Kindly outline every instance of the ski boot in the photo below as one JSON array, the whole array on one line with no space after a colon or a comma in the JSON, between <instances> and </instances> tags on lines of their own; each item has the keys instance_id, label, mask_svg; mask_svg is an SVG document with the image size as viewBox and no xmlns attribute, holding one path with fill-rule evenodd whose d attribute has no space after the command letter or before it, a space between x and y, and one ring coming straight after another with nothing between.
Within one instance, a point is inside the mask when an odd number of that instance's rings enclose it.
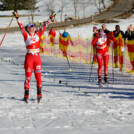
<instances>
[{"instance_id":1,"label":"ski boot","mask_svg":"<svg viewBox=\"0 0 134 134\"><path fill-rule=\"evenodd\" d=\"M25 89L24 96L24 100L27 104L28 103L29 93L29 89Z\"/></svg>"},{"instance_id":2,"label":"ski boot","mask_svg":"<svg viewBox=\"0 0 134 134\"><path fill-rule=\"evenodd\" d=\"M98 78L98 84L101 88L102 86L102 80L100 75Z\"/></svg>"},{"instance_id":3,"label":"ski boot","mask_svg":"<svg viewBox=\"0 0 134 134\"><path fill-rule=\"evenodd\" d=\"M109 82L107 78L107 75L105 75L104 78L104 82L107 84L109 84Z\"/></svg>"},{"instance_id":4,"label":"ski boot","mask_svg":"<svg viewBox=\"0 0 134 134\"><path fill-rule=\"evenodd\" d=\"M42 88L37 87L37 100L39 104L42 97L42 92L41 94Z\"/></svg>"}]
</instances>

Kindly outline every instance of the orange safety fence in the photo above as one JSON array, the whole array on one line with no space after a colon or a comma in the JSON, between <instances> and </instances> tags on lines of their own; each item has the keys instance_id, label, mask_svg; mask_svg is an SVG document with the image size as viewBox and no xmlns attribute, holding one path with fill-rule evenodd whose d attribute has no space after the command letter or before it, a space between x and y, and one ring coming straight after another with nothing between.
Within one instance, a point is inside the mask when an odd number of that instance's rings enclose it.
<instances>
[{"instance_id":1,"label":"orange safety fence","mask_svg":"<svg viewBox=\"0 0 134 134\"><path fill-rule=\"evenodd\" d=\"M134 40L127 40L125 44L125 50L124 57L124 61L125 63L124 62L125 71L130 73L133 74L134 74Z\"/></svg>"}]
</instances>

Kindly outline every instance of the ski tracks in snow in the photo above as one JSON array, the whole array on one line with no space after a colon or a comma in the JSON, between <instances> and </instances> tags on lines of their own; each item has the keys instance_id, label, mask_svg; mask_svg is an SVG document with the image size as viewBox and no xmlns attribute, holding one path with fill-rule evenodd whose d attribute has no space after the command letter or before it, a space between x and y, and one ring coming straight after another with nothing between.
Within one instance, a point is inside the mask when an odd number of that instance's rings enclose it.
<instances>
[{"instance_id":1,"label":"ski tracks in snow","mask_svg":"<svg viewBox=\"0 0 134 134\"><path fill-rule=\"evenodd\" d=\"M12 55L10 61L0 60L0 101L0 123L4 125L0 125L0 133L12 134L17 133L23 134L27 132L30 134L34 133L36 134L53 133L58 134L60 133L65 134L69 132L73 134L75 133L79 134L84 132L84 134L91 132L92 134L96 133L100 133L106 130L110 130L111 132L117 128L133 127L134 119L133 120L134 112L134 104L133 100L134 96L133 92L133 80L125 73L121 74L116 71L115 78L117 85L104 85L104 87L100 88L96 84L97 82L96 67L93 68L93 72L91 80L91 84L88 83L88 77L89 65L84 65L80 63L71 63L72 67L72 72L65 71L66 65L66 61L53 59L53 57L45 57L45 63L43 59L43 66L45 70L43 73L42 82L43 80L43 97L40 104L37 104L36 97L36 83L34 78L32 78L31 83L30 96L29 103L25 104L22 99L24 94L23 84L24 82L24 70L21 64L23 60L14 56L14 65L12 61ZM127 78L124 82L120 81L121 76L122 79ZM112 82L112 73L109 78Z\"/></svg>"}]
</instances>

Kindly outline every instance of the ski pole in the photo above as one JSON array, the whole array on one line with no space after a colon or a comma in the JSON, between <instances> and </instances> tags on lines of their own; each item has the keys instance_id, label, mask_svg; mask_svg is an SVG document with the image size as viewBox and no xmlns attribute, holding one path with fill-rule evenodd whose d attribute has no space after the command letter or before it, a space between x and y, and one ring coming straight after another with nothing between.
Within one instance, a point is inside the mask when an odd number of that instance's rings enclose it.
<instances>
[{"instance_id":1,"label":"ski pole","mask_svg":"<svg viewBox=\"0 0 134 134\"><path fill-rule=\"evenodd\" d=\"M64 43L63 46L66 57L69 68L69 71L72 71L68 58L67 53L66 54ZM59 33L60 37L61 36L60 31L58 24L57 20L56 22L56 16L55 18L56 23Z\"/></svg>"},{"instance_id":2,"label":"ski pole","mask_svg":"<svg viewBox=\"0 0 134 134\"><path fill-rule=\"evenodd\" d=\"M12 18L9 24L3 37L0 43L0 47L1 46L4 39L6 35L6 34L8 31L10 27L13 20L13 15Z\"/></svg>"},{"instance_id":3,"label":"ski pole","mask_svg":"<svg viewBox=\"0 0 134 134\"><path fill-rule=\"evenodd\" d=\"M94 54L93 57L91 65L89 78L89 84L90 82L92 71L94 58ZM91 57L92 55L92 49L93 47L91 45Z\"/></svg>"},{"instance_id":4,"label":"ski pole","mask_svg":"<svg viewBox=\"0 0 134 134\"><path fill-rule=\"evenodd\" d=\"M113 59L114 59L113 55L114 57L113 50L113 45L114 41L112 44L112 67L113 80L113 85L114 83L114 69L113 64L114 60Z\"/></svg>"},{"instance_id":5,"label":"ski pole","mask_svg":"<svg viewBox=\"0 0 134 134\"><path fill-rule=\"evenodd\" d=\"M120 62L120 55L121 57L120 52L120 38L118 36L119 46L119 50L118 48L119 57L118 55L119 59L118 57L119 65L119 71L121 71Z\"/></svg>"}]
</instances>

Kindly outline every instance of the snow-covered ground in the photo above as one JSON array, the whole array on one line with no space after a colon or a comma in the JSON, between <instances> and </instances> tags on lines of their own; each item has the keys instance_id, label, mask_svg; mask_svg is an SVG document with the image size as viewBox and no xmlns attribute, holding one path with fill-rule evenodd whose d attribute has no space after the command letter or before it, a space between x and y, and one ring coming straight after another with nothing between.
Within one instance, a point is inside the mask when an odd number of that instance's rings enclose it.
<instances>
[{"instance_id":1,"label":"snow-covered ground","mask_svg":"<svg viewBox=\"0 0 134 134\"><path fill-rule=\"evenodd\" d=\"M26 134L24 133L33 134L84 134L133 134L134 130L134 77L124 72L120 73L118 69L114 69L115 79L115 85L106 85L102 88L97 87L97 67L94 65L91 77L91 83L89 84L90 65L80 63L70 62L72 70L70 73L69 69L66 60L65 60L51 56L42 56L43 69L42 71L43 93L43 97L40 104L37 104L36 97L36 82L33 74L32 78L31 83L29 103L25 104L22 100L24 95L24 78L25 80L24 68L25 48L22 35L19 31L15 33L7 33L5 39L0 48L0 125L0 134ZM76 27L67 29L71 36L73 37L77 36L78 32L82 37L87 38L92 35L92 29L93 25L85 25L87 26ZM124 32L128 25L133 22L134 15L130 18L125 20L121 20L119 24ZM109 81L112 82L113 78L112 70L113 69L109 68ZM116 24L107 24L108 29L113 30ZM0 34L0 41L4 35ZM101 27L100 23L97 27Z\"/></svg>"},{"instance_id":2,"label":"snow-covered ground","mask_svg":"<svg viewBox=\"0 0 134 134\"><path fill-rule=\"evenodd\" d=\"M27 105L22 101L24 93L23 85L24 79L24 71L23 66L25 51L22 49L17 49L1 48L0 59L0 125L0 134L13 134L17 133L22 134L26 133L30 134L34 133L35 134L68 134L66 133L75 134L116 134L120 133L125 134L133 134L134 128L134 90L133 85L134 78L128 74L124 73L119 73L118 69L114 69L115 77L115 85L106 86L105 84L103 88L99 88L96 84L97 84L97 67L93 66L93 71L91 79L91 84L89 84L89 79L90 65L83 64L70 62L72 70L70 73L68 70L67 61L60 59L54 57L42 56L43 69L42 71L43 93L43 97L40 104L37 104L36 97L36 83L34 77L32 77L31 83L29 103ZM109 79L112 83L113 80L111 67L109 68Z\"/></svg>"}]
</instances>

